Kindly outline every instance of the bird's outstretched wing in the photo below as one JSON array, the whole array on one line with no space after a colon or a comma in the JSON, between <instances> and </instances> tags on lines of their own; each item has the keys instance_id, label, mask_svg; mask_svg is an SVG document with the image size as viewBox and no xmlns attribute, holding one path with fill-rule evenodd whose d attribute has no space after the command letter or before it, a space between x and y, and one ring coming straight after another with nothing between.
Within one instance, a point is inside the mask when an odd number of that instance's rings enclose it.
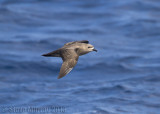
<instances>
[{"instance_id":1,"label":"bird's outstretched wing","mask_svg":"<svg viewBox=\"0 0 160 114\"><path fill-rule=\"evenodd\" d=\"M42 55L42 56L49 57L60 57L60 49L53 51Z\"/></svg>"},{"instance_id":2,"label":"bird's outstretched wing","mask_svg":"<svg viewBox=\"0 0 160 114\"><path fill-rule=\"evenodd\" d=\"M63 64L62 64L58 78L59 79L63 77L71 71L77 63L78 59L78 57L79 57L75 51L76 50L70 49L66 49L62 50L62 51L61 55L63 60Z\"/></svg>"},{"instance_id":3,"label":"bird's outstretched wing","mask_svg":"<svg viewBox=\"0 0 160 114\"><path fill-rule=\"evenodd\" d=\"M88 44L90 42L87 40L84 40L80 41L76 41L67 43L63 46L67 46L75 43L84 43Z\"/></svg>"}]
</instances>

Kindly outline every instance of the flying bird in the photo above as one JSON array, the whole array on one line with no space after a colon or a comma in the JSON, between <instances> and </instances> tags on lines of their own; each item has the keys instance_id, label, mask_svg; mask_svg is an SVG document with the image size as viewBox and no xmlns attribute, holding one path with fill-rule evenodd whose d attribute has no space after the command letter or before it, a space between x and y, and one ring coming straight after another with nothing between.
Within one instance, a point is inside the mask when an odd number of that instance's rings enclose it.
<instances>
[{"instance_id":1,"label":"flying bird","mask_svg":"<svg viewBox=\"0 0 160 114\"><path fill-rule=\"evenodd\" d=\"M89 44L89 41L85 40L81 40L83 41L77 41L71 42L64 44L64 46L63 47L49 53L41 55L47 57L61 57L63 61L63 63L60 70L58 78L59 79L63 77L69 73L74 67L77 63L79 56L86 54L90 52L94 51L98 52L97 51L94 47L93 45Z\"/></svg>"}]
</instances>

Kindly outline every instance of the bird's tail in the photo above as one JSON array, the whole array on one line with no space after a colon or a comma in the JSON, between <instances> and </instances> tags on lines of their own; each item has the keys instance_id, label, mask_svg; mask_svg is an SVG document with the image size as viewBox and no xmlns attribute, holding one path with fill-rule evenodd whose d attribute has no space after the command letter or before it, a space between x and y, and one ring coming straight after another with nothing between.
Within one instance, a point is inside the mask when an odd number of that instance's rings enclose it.
<instances>
[{"instance_id":1,"label":"bird's tail","mask_svg":"<svg viewBox=\"0 0 160 114\"><path fill-rule=\"evenodd\" d=\"M55 50L57 51L53 51L49 53L44 54L41 56L50 57L60 57L60 50Z\"/></svg>"}]
</instances>

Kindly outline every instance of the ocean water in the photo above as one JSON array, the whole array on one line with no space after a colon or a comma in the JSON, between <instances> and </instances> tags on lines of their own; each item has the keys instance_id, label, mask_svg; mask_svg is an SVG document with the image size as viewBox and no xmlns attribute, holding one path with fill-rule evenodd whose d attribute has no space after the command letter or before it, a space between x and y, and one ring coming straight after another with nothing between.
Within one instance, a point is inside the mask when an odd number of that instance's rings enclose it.
<instances>
[{"instance_id":1,"label":"ocean water","mask_svg":"<svg viewBox=\"0 0 160 114\"><path fill-rule=\"evenodd\" d=\"M44 108L51 107L64 107L66 111L62 112L58 111L54 113L79 114L160 114L160 0L0 0L0 111L4 113L11 113L16 112L13 108L32 107ZM77 66L66 76L59 80L57 78L62 62L61 58L47 58L40 56L43 54L54 50L61 47L66 43L74 40L89 40L91 44L93 44L98 51L97 53L93 52L79 58ZM37 112L19 110L19 113L29 114ZM52 113L47 111L43 113Z\"/></svg>"}]
</instances>

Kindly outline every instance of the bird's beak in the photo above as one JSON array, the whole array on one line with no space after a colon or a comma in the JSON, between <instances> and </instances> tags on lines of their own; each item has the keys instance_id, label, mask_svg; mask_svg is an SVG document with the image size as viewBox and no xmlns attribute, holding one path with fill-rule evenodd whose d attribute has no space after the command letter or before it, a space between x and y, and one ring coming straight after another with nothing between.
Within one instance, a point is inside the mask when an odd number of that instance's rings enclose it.
<instances>
[{"instance_id":1,"label":"bird's beak","mask_svg":"<svg viewBox=\"0 0 160 114\"><path fill-rule=\"evenodd\" d=\"M96 51L97 53L97 51L94 47L93 51Z\"/></svg>"}]
</instances>

